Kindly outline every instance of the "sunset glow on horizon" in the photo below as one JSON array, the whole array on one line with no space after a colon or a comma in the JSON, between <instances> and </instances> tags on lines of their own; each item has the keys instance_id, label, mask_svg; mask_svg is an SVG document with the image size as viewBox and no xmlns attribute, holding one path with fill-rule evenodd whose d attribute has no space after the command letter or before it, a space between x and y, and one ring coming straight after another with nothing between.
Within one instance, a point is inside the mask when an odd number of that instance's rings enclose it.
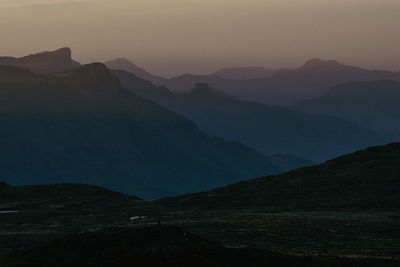
<instances>
[{"instance_id":1,"label":"sunset glow on horizon","mask_svg":"<svg viewBox=\"0 0 400 267\"><path fill-rule=\"evenodd\" d=\"M209 73L223 67L236 66L297 67L310 58L334 59L346 64L375 69L400 70L400 35L398 29L400 22L400 0L328 0L324 1L310 0L164 0L19 0L1 0L0 5L1 56L20 56L46 50L52 50L66 46L72 49L74 59L84 63L109 60L120 57L125 57L154 73L167 76L171 76L186 72Z\"/></svg>"}]
</instances>

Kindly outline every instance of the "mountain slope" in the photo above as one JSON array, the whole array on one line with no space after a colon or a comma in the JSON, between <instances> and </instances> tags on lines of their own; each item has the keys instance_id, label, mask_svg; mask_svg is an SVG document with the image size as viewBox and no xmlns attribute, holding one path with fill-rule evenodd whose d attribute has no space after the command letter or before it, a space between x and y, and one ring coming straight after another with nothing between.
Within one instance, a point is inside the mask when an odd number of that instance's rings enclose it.
<instances>
[{"instance_id":1,"label":"mountain slope","mask_svg":"<svg viewBox=\"0 0 400 267\"><path fill-rule=\"evenodd\" d=\"M90 64L82 67L48 76L33 74L27 70L4 66L0 68L0 122L2 126L0 133L0 176L13 185L67 182L87 183L99 185L119 191L147 198L153 198L173 194L203 190L265 173L274 173L282 171L280 167L272 163L263 155L241 144L210 137L198 130L197 126L183 117L122 88L117 77L113 76L102 64Z\"/></svg>"},{"instance_id":2,"label":"mountain slope","mask_svg":"<svg viewBox=\"0 0 400 267\"><path fill-rule=\"evenodd\" d=\"M192 209L229 209L266 210L276 210L283 211L288 210L325 211L400 211L400 197L398 193L400 189L400 143L393 143L385 146L373 147L334 159L317 166L307 167L282 174L252 180L231 185L211 191L161 200L163 204L172 207L179 204L181 208L186 207Z\"/></svg>"},{"instance_id":3,"label":"mountain slope","mask_svg":"<svg viewBox=\"0 0 400 267\"><path fill-rule=\"evenodd\" d=\"M335 85L353 81L370 81L384 79L391 79L395 77L396 73L386 71L374 70L368 70L356 67L344 65L336 61L330 60L313 59L308 61L300 68L278 72L268 77L248 80L234 80L224 79L215 75L182 75L168 80L164 85L174 91L187 91L194 87L194 85L200 82L208 83L212 87L217 88L237 98L277 105L289 105L308 98L319 96Z\"/></svg>"},{"instance_id":4,"label":"mountain slope","mask_svg":"<svg viewBox=\"0 0 400 267\"><path fill-rule=\"evenodd\" d=\"M78 67L81 64L71 59L71 50L66 47L53 51L43 52L22 57L18 58L12 57L0 57L0 65L10 65L18 67L27 68L33 72L40 73L50 73Z\"/></svg>"},{"instance_id":5,"label":"mountain slope","mask_svg":"<svg viewBox=\"0 0 400 267\"><path fill-rule=\"evenodd\" d=\"M400 134L400 84L389 80L379 80L381 81L363 82L355 82L339 85L334 87L318 98L302 101L294 105L293 108L306 112L317 114L323 114L341 117L357 123L374 131L391 134Z\"/></svg>"},{"instance_id":6,"label":"mountain slope","mask_svg":"<svg viewBox=\"0 0 400 267\"><path fill-rule=\"evenodd\" d=\"M149 83L140 79L129 73L118 71L115 73L125 87L135 93L152 100L189 118L199 125L201 129L211 135L242 142L255 148L267 154L290 154L317 161L322 161L372 145L384 143L385 139L369 131L350 122L335 117L309 115L286 108L273 106L247 101L238 100L208 86L199 84L192 92L184 94L175 94L162 87L156 87Z\"/></svg>"},{"instance_id":7,"label":"mountain slope","mask_svg":"<svg viewBox=\"0 0 400 267\"><path fill-rule=\"evenodd\" d=\"M213 74L221 77L226 79L239 80L253 79L267 77L281 70L275 70L269 69L262 67L233 67L231 68L226 68L219 70Z\"/></svg>"},{"instance_id":8,"label":"mountain slope","mask_svg":"<svg viewBox=\"0 0 400 267\"><path fill-rule=\"evenodd\" d=\"M130 61L124 58L117 58L119 59L112 60L104 63L109 69L114 70L121 70L133 73L137 76L145 80L152 82L153 84L160 85L164 84L166 80L165 78L158 76L152 74L140 67L134 64Z\"/></svg>"}]
</instances>

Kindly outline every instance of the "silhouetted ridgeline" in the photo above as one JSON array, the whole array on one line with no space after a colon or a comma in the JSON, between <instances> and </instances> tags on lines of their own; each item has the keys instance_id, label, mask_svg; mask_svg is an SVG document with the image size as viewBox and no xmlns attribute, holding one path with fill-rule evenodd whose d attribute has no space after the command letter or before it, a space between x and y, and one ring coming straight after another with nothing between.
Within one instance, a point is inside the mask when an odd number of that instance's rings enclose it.
<instances>
[{"instance_id":1,"label":"silhouetted ridgeline","mask_svg":"<svg viewBox=\"0 0 400 267\"><path fill-rule=\"evenodd\" d=\"M216 88L237 98L275 105L290 105L305 99L317 97L329 90L332 87L339 84L355 81L370 81L386 79L399 79L398 73L379 70L368 70L357 67L344 65L334 60L313 59L308 61L302 66L296 69L288 69L276 70L269 75L263 77L248 79L244 77L235 79L229 75L219 74L218 72L208 75L185 74L162 81L158 79L152 79L150 75L143 76L141 71L132 68L128 68L123 64L109 65L111 69L119 69L134 73L139 77L150 81L157 85L163 85L173 91L181 92L190 91L198 83L208 83L211 87ZM258 69L254 70L244 69L256 76ZM239 72L238 75L242 75L240 69L234 68L233 72Z\"/></svg>"},{"instance_id":2,"label":"silhouetted ridgeline","mask_svg":"<svg viewBox=\"0 0 400 267\"><path fill-rule=\"evenodd\" d=\"M12 57L0 57L0 65L9 65L26 68L30 69L32 72L41 73L50 73L64 70L78 67L81 64L71 59L71 52L70 48L65 47L54 51L48 51L34 54L18 58Z\"/></svg>"},{"instance_id":3,"label":"silhouetted ridgeline","mask_svg":"<svg viewBox=\"0 0 400 267\"><path fill-rule=\"evenodd\" d=\"M182 208L193 209L247 209L279 211L288 210L327 211L400 211L400 197L398 193L400 189L400 143L394 143L385 146L373 147L334 159L320 165L302 168L285 173L242 182L206 192L159 200L170 208L178 206Z\"/></svg>"},{"instance_id":4,"label":"silhouetted ridgeline","mask_svg":"<svg viewBox=\"0 0 400 267\"><path fill-rule=\"evenodd\" d=\"M102 188L88 185L64 184L42 186L0 187L1 218L7 219L4 223L0 222L3 235L0 235L0 266L63 266L77 265L84 266L101 264L105 266L126 265L142 263L146 266L196 265L201 266L264 266L301 266L399 266L399 262L367 257L398 258L400 234L400 222L398 214L400 207L400 198L398 192L400 188L400 144L396 143L384 146L374 147L335 159L318 166L308 167L282 174L252 180L197 194L186 195L154 201L144 201ZM313 257L300 257L290 256L284 253L308 255ZM278 250L281 254L268 252Z\"/></svg>"},{"instance_id":5,"label":"silhouetted ridgeline","mask_svg":"<svg viewBox=\"0 0 400 267\"><path fill-rule=\"evenodd\" d=\"M378 80L380 81L362 82L353 82L335 86L327 92L318 98L301 101L293 106L295 109L315 114L321 114L337 116L355 122L376 132L399 135L400 133L400 84L390 80Z\"/></svg>"},{"instance_id":6,"label":"silhouetted ridgeline","mask_svg":"<svg viewBox=\"0 0 400 267\"><path fill-rule=\"evenodd\" d=\"M268 160L267 156L236 142L227 142L221 139L209 137L198 129L196 125L183 117L122 88L118 79L108 71L104 65L97 63L49 75L38 75L27 70L9 66L0 66L0 121L2 128L0 135L1 154L0 176L13 185L71 182L90 183L148 198L154 198L179 193L199 191L264 174L281 172L288 169Z\"/></svg>"},{"instance_id":7,"label":"silhouetted ridgeline","mask_svg":"<svg viewBox=\"0 0 400 267\"><path fill-rule=\"evenodd\" d=\"M311 115L285 108L236 99L204 84L198 84L191 92L180 94L173 93L162 87L156 87L150 83L141 79L130 73L122 71L113 71L119 78L124 87L139 95L152 100L193 120L200 128L210 135L217 136L230 140L237 140L253 147L267 154L290 154L317 161L322 161L374 145L388 143L389 138L379 135L348 121L336 117Z\"/></svg>"}]
</instances>

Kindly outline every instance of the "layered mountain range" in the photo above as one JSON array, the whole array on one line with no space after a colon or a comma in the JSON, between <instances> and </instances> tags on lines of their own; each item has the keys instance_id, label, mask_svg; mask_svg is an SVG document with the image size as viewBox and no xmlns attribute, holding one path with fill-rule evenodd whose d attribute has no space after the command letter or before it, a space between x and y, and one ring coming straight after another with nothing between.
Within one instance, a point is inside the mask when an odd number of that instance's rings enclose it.
<instances>
[{"instance_id":1,"label":"layered mountain range","mask_svg":"<svg viewBox=\"0 0 400 267\"><path fill-rule=\"evenodd\" d=\"M12 184L67 182L81 182L92 183L147 198L203 190L251 177L280 172L294 168L314 164L310 161L321 161L373 145L384 144L397 138L397 96L398 84L389 80L369 81L379 78L397 78L398 74L385 71L372 71L344 65L334 61L311 60L298 69L271 70L257 67L224 69L200 79L195 75L188 74L185 93L173 92L180 89L180 78L166 79L152 74L124 59L119 59L106 63L110 68L127 70L113 70L111 74L101 63L82 66L71 58L71 49L63 48L55 51L39 53L20 58L0 57L0 119L5 128L1 132L2 151L0 155L4 163L0 175ZM290 108L261 104L264 95L272 93L275 89L274 97L281 94L294 100L327 92L319 98L298 103ZM238 91L250 93L255 102L234 97ZM348 80L369 80L365 82L354 82L327 89L329 85ZM268 81L271 87L257 87L255 81ZM235 90L243 84L252 85L246 90ZM208 86L200 81L206 81L218 87ZM361 98L364 105L357 105Z\"/></svg>"},{"instance_id":2,"label":"layered mountain range","mask_svg":"<svg viewBox=\"0 0 400 267\"><path fill-rule=\"evenodd\" d=\"M400 134L400 84L391 80L378 80L380 81L362 82L354 82L338 85L332 88L321 96L317 98L305 100L295 104L293 108L306 112L316 114L320 114L336 116L355 122L376 132L398 135Z\"/></svg>"},{"instance_id":3,"label":"layered mountain range","mask_svg":"<svg viewBox=\"0 0 400 267\"><path fill-rule=\"evenodd\" d=\"M322 161L372 145L384 143L391 138L377 134L369 130L346 120L331 116L312 115L286 108L237 99L226 94L205 84L199 84L191 91L187 93L174 93L163 87L157 87L148 82L141 79L130 73L122 71L112 71L120 80L124 87L139 95L152 100L192 120L203 130L209 134L227 139L240 141L268 154L291 154L317 161Z\"/></svg>"},{"instance_id":4,"label":"layered mountain range","mask_svg":"<svg viewBox=\"0 0 400 267\"><path fill-rule=\"evenodd\" d=\"M302 100L319 96L324 93L333 86L343 83L355 81L370 81L386 79L398 79L398 73L380 70L368 70L357 67L345 65L333 60L312 59L308 61L302 66L296 69L277 70L265 73L265 77L258 77L259 69L256 69L251 72L251 68L245 70L253 74L247 74L238 68L234 68L234 73L239 78L233 78L232 75L226 75L226 71L218 72L208 75L185 74L169 79L159 80L143 75L131 68L127 68L125 64L111 64L105 63L112 69L118 69L137 74L138 77L149 80L156 85L163 85L173 91L180 92L189 91L198 83L206 83L213 87L240 99L250 100L263 103L278 105L290 105ZM245 78L251 76L253 78Z\"/></svg>"},{"instance_id":5,"label":"layered mountain range","mask_svg":"<svg viewBox=\"0 0 400 267\"><path fill-rule=\"evenodd\" d=\"M1 159L0 176L13 185L67 182L77 182L101 185L116 190L149 198L159 197L165 195L191 192L223 185L239 179L246 179L266 173L276 173L285 170L283 157L278 163L274 157L272 162L264 155L237 142L230 142L208 136L199 130L195 124L183 117L150 101L136 95L122 87L117 77L113 76L100 62L49 75L35 74L26 69L9 66L0 66L0 120L2 127L0 134Z\"/></svg>"}]
</instances>

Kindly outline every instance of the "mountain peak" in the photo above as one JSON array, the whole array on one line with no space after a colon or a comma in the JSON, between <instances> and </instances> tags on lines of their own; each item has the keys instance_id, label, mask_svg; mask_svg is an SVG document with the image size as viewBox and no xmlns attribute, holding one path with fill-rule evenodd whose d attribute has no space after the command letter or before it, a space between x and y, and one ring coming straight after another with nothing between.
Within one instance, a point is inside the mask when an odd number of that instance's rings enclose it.
<instances>
[{"instance_id":1,"label":"mountain peak","mask_svg":"<svg viewBox=\"0 0 400 267\"><path fill-rule=\"evenodd\" d=\"M150 82L156 85L162 85L165 81L164 77L157 76L136 65L131 61L125 58L121 57L104 63L109 69L114 70L122 70L131 73L135 74L138 77L145 80Z\"/></svg>"},{"instance_id":2,"label":"mountain peak","mask_svg":"<svg viewBox=\"0 0 400 267\"><path fill-rule=\"evenodd\" d=\"M48 62L61 63L72 62L72 53L71 49L67 47L65 47L52 51L47 51L28 55L18 59L24 62L27 61L30 63L33 61L33 63L37 63Z\"/></svg>"},{"instance_id":3,"label":"mountain peak","mask_svg":"<svg viewBox=\"0 0 400 267\"><path fill-rule=\"evenodd\" d=\"M62 71L68 69L74 68L80 66L80 64L71 58L72 54L71 49L67 47L65 47L52 51L48 51L32 54L22 57L18 58L12 57L0 57L0 64L6 65L10 65L29 69L33 72L40 73L49 73Z\"/></svg>"},{"instance_id":4,"label":"mountain peak","mask_svg":"<svg viewBox=\"0 0 400 267\"><path fill-rule=\"evenodd\" d=\"M132 61L124 57L119 57L121 58L117 58L113 60L109 61L110 62L121 62L130 64L135 65Z\"/></svg>"},{"instance_id":5,"label":"mountain peak","mask_svg":"<svg viewBox=\"0 0 400 267\"><path fill-rule=\"evenodd\" d=\"M44 52L36 54L36 55L45 54L57 55L68 59L71 59L72 55L72 52L70 48L68 47L64 47L57 49L58 50Z\"/></svg>"}]
</instances>

